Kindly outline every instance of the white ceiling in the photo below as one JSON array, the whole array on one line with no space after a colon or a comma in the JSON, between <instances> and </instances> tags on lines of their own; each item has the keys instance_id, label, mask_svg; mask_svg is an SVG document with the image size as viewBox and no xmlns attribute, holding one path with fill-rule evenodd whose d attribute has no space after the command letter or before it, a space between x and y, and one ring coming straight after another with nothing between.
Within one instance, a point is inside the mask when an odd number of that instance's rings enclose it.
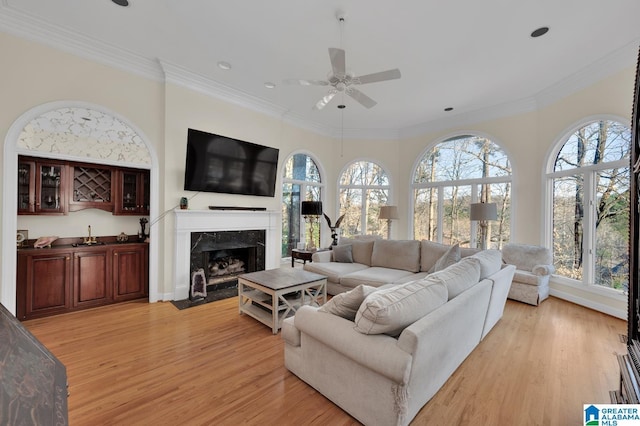
<instances>
[{"instance_id":1,"label":"white ceiling","mask_svg":"<svg viewBox=\"0 0 640 426\"><path fill-rule=\"evenodd\" d=\"M117 6L110 0L0 0L0 30L39 41L157 79L167 77L174 81L261 110L321 133L336 134L344 117L344 127L351 136L392 138L535 109L635 63L640 37L640 0L472 0L446 1L333 0L313 1L289 0L180 0L131 0L128 7ZM328 88L319 86L302 87L282 84L288 78L326 79L330 69L328 47L345 48L347 66L356 76L399 67L402 79L358 86L360 90L379 103L369 110L345 96L346 110L338 110L340 95L321 111L311 109ZM550 27L549 34L534 40L529 33L542 25ZM347 18L341 29L335 13L345 11ZM229 72L216 67L219 60L233 64ZM268 90L263 83L274 82L278 87Z\"/></svg>"}]
</instances>

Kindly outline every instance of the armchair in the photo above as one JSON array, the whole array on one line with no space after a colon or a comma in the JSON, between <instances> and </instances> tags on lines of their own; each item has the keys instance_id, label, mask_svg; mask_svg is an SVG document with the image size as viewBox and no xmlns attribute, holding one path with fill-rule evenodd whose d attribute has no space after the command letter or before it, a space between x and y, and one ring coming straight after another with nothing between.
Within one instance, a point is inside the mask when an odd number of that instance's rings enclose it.
<instances>
[{"instance_id":1,"label":"armchair","mask_svg":"<svg viewBox=\"0 0 640 426\"><path fill-rule=\"evenodd\" d=\"M540 246L520 244L506 244L502 250L502 255L504 263L516 265L516 269L508 297L512 299L536 306L549 296L549 282L551 274L556 271L552 263L552 254L550 249Z\"/></svg>"}]
</instances>

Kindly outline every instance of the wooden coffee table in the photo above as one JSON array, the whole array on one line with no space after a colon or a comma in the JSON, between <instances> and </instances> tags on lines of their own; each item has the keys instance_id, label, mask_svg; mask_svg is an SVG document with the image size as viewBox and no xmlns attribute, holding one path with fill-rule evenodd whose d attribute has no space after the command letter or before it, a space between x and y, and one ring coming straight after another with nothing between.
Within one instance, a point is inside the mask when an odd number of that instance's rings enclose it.
<instances>
[{"instance_id":1,"label":"wooden coffee table","mask_svg":"<svg viewBox=\"0 0 640 426\"><path fill-rule=\"evenodd\" d=\"M280 268L243 274L238 277L238 290L239 314L244 313L271 327L274 335L281 328L282 320L293 314L301 306L307 304L323 305L327 300L326 286L328 277L299 269Z\"/></svg>"}]
</instances>

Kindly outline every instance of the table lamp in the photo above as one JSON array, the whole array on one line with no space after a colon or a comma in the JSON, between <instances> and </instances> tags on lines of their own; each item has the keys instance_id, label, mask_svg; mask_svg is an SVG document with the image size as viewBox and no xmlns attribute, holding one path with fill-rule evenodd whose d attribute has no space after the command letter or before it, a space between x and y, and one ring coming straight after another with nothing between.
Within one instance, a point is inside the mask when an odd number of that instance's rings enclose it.
<instances>
[{"instance_id":1,"label":"table lamp","mask_svg":"<svg viewBox=\"0 0 640 426\"><path fill-rule=\"evenodd\" d=\"M487 248L487 233L488 221L493 220L497 220L497 207L496 203L472 203L470 206L470 221L478 221L481 228L481 247L483 251Z\"/></svg>"},{"instance_id":2,"label":"table lamp","mask_svg":"<svg viewBox=\"0 0 640 426\"><path fill-rule=\"evenodd\" d=\"M387 239L390 239L391 227L391 221L399 218L398 213L398 206L381 206L379 213L379 219L383 220L387 219Z\"/></svg>"}]
</instances>

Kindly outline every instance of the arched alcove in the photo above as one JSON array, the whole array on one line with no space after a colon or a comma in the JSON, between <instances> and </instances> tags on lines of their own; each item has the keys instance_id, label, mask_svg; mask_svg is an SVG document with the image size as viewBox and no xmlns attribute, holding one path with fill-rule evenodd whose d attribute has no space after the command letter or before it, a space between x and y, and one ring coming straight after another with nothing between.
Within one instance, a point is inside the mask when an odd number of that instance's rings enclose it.
<instances>
[{"instance_id":1,"label":"arched alcove","mask_svg":"<svg viewBox=\"0 0 640 426\"><path fill-rule=\"evenodd\" d=\"M151 193L150 218L157 217L158 204L157 200L158 188L158 160L154 148L143 132L127 119L103 107L82 102L60 101L40 105L26 112L15 121L9 129L5 139L3 163L4 174L3 199L4 212L2 221L3 241L1 303L7 307L12 313L16 313L16 248L11 236L17 232L17 164L18 155L29 155L42 157L150 169ZM149 265L149 300L153 302L158 300L158 281L157 277L158 253L157 237L155 227L150 228Z\"/></svg>"}]
</instances>

